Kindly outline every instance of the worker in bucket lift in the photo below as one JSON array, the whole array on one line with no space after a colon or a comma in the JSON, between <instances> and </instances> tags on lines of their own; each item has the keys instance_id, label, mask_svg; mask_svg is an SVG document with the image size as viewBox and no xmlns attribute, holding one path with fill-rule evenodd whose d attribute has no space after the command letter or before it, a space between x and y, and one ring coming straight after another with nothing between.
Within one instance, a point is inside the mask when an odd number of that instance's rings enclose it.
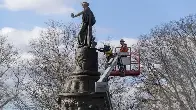
<instances>
[{"instance_id":1,"label":"worker in bucket lift","mask_svg":"<svg viewBox=\"0 0 196 110\"><path fill-rule=\"evenodd\" d=\"M120 42L121 45L120 52L128 52L128 48L127 45L123 39L121 39Z\"/></svg>"},{"instance_id":2,"label":"worker in bucket lift","mask_svg":"<svg viewBox=\"0 0 196 110\"><path fill-rule=\"evenodd\" d=\"M128 48L127 45L123 39L121 39L120 42L121 45L120 52L128 52ZM120 67L119 71L122 71L124 69L126 72L126 65L123 65L122 62L121 58L124 57L128 57L125 55L121 55L121 56L118 60L118 64ZM123 67L124 68L121 67L122 65Z\"/></svg>"},{"instance_id":3,"label":"worker in bucket lift","mask_svg":"<svg viewBox=\"0 0 196 110\"><path fill-rule=\"evenodd\" d=\"M113 56L112 50L110 46L108 45L104 45L104 47L96 50L99 50L97 51L103 52L105 52L103 53L107 56L106 57L108 63Z\"/></svg>"}]
</instances>

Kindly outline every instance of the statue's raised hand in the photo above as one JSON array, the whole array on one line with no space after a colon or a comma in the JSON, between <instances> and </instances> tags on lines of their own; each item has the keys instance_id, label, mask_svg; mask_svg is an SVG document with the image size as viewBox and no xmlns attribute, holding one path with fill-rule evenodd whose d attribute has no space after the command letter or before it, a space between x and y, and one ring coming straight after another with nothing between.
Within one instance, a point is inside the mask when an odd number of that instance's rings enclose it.
<instances>
[{"instance_id":1,"label":"statue's raised hand","mask_svg":"<svg viewBox=\"0 0 196 110\"><path fill-rule=\"evenodd\" d=\"M72 13L71 12L71 17L74 18L74 14Z\"/></svg>"}]
</instances>

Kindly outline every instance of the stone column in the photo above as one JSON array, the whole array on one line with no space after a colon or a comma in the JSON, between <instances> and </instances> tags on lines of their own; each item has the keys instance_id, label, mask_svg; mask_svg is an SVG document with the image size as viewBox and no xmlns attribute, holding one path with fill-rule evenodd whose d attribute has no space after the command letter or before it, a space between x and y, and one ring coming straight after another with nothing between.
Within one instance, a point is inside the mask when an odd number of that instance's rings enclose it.
<instances>
[{"instance_id":1,"label":"stone column","mask_svg":"<svg viewBox=\"0 0 196 110\"><path fill-rule=\"evenodd\" d=\"M107 101L107 97L106 93L95 93L95 82L99 79L100 75L100 74L98 71L98 54L96 51L96 49L85 47L81 47L83 48L78 48L76 55L76 65L77 65L76 69L73 73L68 76L66 84L64 85L64 89L60 95L59 96L60 100L61 110L110 110Z\"/></svg>"}]
</instances>

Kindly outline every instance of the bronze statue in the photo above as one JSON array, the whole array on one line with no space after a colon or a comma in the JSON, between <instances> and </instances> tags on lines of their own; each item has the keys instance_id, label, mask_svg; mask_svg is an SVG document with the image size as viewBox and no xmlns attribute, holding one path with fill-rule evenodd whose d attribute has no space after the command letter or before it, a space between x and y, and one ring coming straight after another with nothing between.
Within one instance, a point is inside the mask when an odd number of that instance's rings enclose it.
<instances>
[{"instance_id":1,"label":"bronze statue","mask_svg":"<svg viewBox=\"0 0 196 110\"><path fill-rule=\"evenodd\" d=\"M85 2L84 3L83 1L82 6L84 9L83 11L75 15L72 12L71 15L72 18L77 17L81 15L82 15L82 26L78 36L78 41L79 47L83 47L86 46L91 47L93 41L92 40L93 36L92 38L92 27L96 22L95 17L93 13L89 7L89 3Z\"/></svg>"}]
</instances>

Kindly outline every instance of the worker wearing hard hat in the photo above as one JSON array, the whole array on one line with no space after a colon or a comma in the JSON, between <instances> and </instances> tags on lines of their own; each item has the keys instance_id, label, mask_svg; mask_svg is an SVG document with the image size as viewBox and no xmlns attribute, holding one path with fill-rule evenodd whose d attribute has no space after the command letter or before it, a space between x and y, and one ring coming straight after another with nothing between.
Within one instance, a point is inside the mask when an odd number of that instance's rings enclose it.
<instances>
[{"instance_id":1,"label":"worker wearing hard hat","mask_svg":"<svg viewBox=\"0 0 196 110\"><path fill-rule=\"evenodd\" d=\"M123 39L121 39L120 42L121 45L120 52L128 52L128 48L127 45Z\"/></svg>"},{"instance_id":2,"label":"worker wearing hard hat","mask_svg":"<svg viewBox=\"0 0 196 110\"><path fill-rule=\"evenodd\" d=\"M125 43L124 39L121 39L120 42L121 45L120 52L128 52L128 48L126 43ZM126 69L126 65L123 65L124 69L125 71ZM121 55L121 57L128 57L125 55ZM120 59L118 59L118 64L120 64ZM122 68L118 69L121 71Z\"/></svg>"},{"instance_id":3,"label":"worker wearing hard hat","mask_svg":"<svg viewBox=\"0 0 196 110\"><path fill-rule=\"evenodd\" d=\"M104 48L97 49L98 51L103 52L105 52L103 53L107 56L106 57L108 63L109 61L113 56L113 53L111 47L108 45L104 45Z\"/></svg>"}]
</instances>

